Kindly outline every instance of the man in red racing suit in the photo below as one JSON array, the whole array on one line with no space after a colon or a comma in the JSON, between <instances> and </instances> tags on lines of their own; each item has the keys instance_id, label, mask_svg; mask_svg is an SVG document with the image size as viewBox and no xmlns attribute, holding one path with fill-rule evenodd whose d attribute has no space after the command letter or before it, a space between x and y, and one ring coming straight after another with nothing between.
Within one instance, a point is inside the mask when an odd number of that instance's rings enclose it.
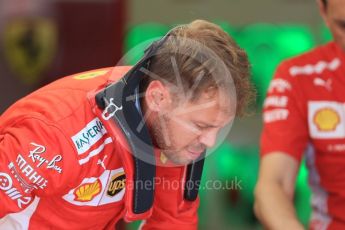
<instances>
[{"instance_id":1,"label":"man in red racing suit","mask_svg":"<svg viewBox=\"0 0 345 230\"><path fill-rule=\"evenodd\" d=\"M309 52L283 62L278 68L270 85L264 105L263 118L264 125L261 142L261 162L259 179L256 190L256 212L258 217L268 229L303 229L296 216L293 205L293 196L296 176L303 156L305 157L309 171L309 183L312 191L310 229L321 230L338 230L345 229L345 91L345 56L343 39L344 33L337 21L345 19L345 6L344 1L330 0L319 2L321 11L333 33L335 41L316 48ZM309 201L305 201L307 206Z\"/></svg>"},{"instance_id":2,"label":"man in red racing suit","mask_svg":"<svg viewBox=\"0 0 345 230\"><path fill-rule=\"evenodd\" d=\"M117 81L128 71L130 67L117 67L106 69L101 69L64 78L35 92L19 101L0 117L0 154L0 229L45 229L49 228L64 229L103 229L111 220L115 223L124 216L124 193L125 173L119 156L124 150L112 140L102 123L92 111L89 101L85 100L88 92L96 88L102 88L108 83L110 73ZM188 203L183 201L181 190L165 189L160 193L159 183L156 188L156 205L152 216L146 223L147 229L174 229L178 227L185 229L196 229L197 213L198 201ZM174 180L179 181L184 172L184 167L158 167L157 177L163 177L167 180Z\"/></svg>"}]
</instances>

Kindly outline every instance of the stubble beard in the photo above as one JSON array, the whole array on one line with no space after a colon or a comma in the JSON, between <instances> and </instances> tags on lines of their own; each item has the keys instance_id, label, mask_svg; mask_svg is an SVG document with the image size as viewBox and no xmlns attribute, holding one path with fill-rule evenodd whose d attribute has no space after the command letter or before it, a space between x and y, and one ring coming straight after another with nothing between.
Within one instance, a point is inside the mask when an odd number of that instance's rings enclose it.
<instances>
[{"instance_id":1,"label":"stubble beard","mask_svg":"<svg viewBox=\"0 0 345 230\"><path fill-rule=\"evenodd\" d=\"M178 150L174 149L175 143L174 145L174 140L171 133L169 128L170 122L169 116L164 114L159 116L159 118L154 120L151 127L153 138L153 142L155 146L155 147L159 148L162 152L169 160L175 164L180 165L184 165L190 163L187 159L183 159L179 153L183 150Z\"/></svg>"}]
</instances>

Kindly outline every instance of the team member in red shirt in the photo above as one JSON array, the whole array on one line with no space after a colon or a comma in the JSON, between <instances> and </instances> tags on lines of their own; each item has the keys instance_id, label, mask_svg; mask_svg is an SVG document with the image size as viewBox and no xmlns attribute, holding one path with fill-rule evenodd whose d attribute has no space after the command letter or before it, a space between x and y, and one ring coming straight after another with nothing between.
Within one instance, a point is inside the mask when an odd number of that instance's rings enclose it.
<instances>
[{"instance_id":1,"label":"team member in red shirt","mask_svg":"<svg viewBox=\"0 0 345 230\"><path fill-rule=\"evenodd\" d=\"M114 229L115 223L122 218L128 221L143 219L142 229L197 229L197 192L206 148L214 145L218 131L242 111L252 93L249 78L247 56L223 30L209 22L198 20L189 24L175 28L164 37L150 46L141 60L133 67L119 67L100 69L66 77L40 89L15 103L0 118L0 229Z\"/></svg>"},{"instance_id":2,"label":"team member in red shirt","mask_svg":"<svg viewBox=\"0 0 345 230\"><path fill-rule=\"evenodd\" d=\"M319 47L307 53L283 62L278 68L270 86L264 105L263 117L264 125L261 142L261 151L262 155L259 178L256 189L255 211L262 223L269 229L304 229L297 219L293 204L295 181L301 160L305 156L309 170L309 181L312 192L311 206L312 212L309 228L321 230L325 229L336 230L345 229L345 92L345 2L341 0L318 1L321 14L333 35L334 41Z\"/></svg>"}]
</instances>

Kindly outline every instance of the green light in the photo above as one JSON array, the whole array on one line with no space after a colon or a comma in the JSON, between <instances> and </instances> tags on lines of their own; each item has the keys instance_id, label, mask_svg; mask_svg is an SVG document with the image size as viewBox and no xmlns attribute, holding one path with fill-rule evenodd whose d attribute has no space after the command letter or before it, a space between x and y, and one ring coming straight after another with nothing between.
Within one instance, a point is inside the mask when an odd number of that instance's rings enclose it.
<instances>
[{"instance_id":1,"label":"green light","mask_svg":"<svg viewBox=\"0 0 345 230\"><path fill-rule=\"evenodd\" d=\"M259 105L262 105L264 99L270 82L273 76L275 70L280 62L287 58L297 55L310 49L315 45L315 42L313 36L308 27L301 25L284 25L278 26L270 24L254 24L244 28L241 30L238 42L247 52L252 65L252 79L258 90L258 101Z\"/></svg>"},{"instance_id":2,"label":"green light","mask_svg":"<svg viewBox=\"0 0 345 230\"><path fill-rule=\"evenodd\" d=\"M125 49L126 55L124 59L125 64L130 65L134 64L141 58L143 54L145 49L155 40L159 39L163 36L169 31L169 27L165 25L157 23L146 23L144 24L136 25L130 29L127 33L125 40Z\"/></svg>"}]
</instances>

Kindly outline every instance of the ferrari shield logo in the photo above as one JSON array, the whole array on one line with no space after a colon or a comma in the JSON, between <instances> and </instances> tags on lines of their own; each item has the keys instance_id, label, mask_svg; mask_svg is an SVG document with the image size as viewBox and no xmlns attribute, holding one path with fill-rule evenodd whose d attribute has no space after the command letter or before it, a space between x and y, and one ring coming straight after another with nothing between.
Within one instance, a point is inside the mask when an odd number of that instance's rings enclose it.
<instances>
[{"instance_id":1,"label":"ferrari shield logo","mask_svg":"<svg viewBox=\"0 0 345 230\"><path fill-rule=\"evenodd\" d=\"M43 72L48 68L52 61L55 53L57 41L57 34L55 24L49 20L40 18L36 19L30 19L25 18L21 19L16 19L9 22L6 26L4 32L4 44L5 56L9 66L13 73L19 77L25 84L34 84L41 77Z\"/></svg>"}]
</instances>

